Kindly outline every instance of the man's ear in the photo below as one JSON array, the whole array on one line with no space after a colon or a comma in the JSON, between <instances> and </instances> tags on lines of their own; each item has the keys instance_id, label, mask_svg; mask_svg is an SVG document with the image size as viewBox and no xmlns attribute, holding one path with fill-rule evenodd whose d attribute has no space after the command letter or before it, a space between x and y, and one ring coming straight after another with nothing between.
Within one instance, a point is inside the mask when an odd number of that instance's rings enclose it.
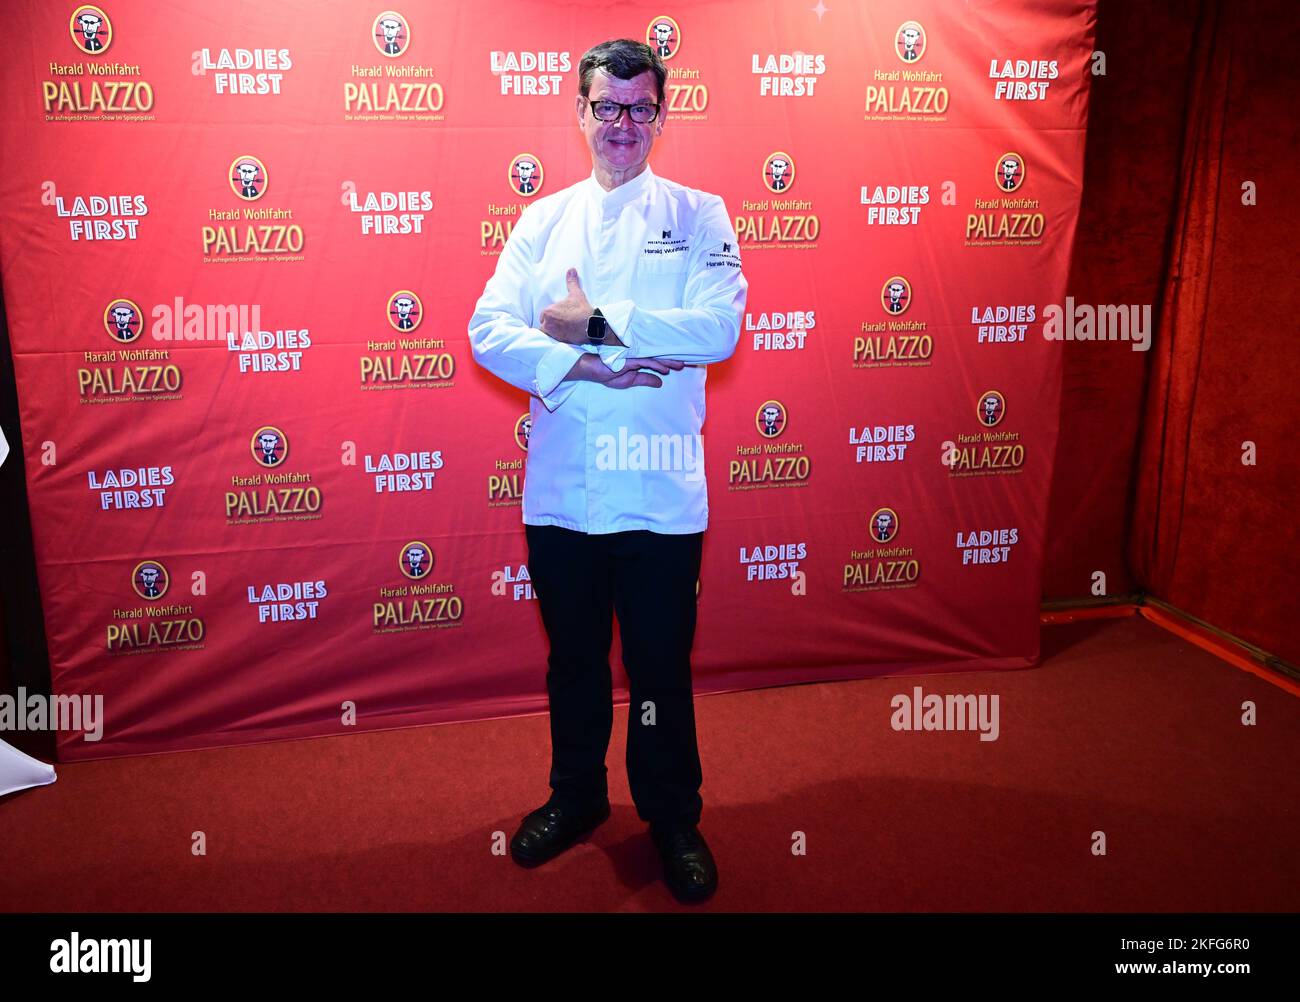
<instances>
[{"instance_id":1,"label":"man's ear","mask_svg":"<svg viewBox=\"0 0 1300 1002\"><path fill-rule=\"evenodd\" d=\"M584 99L582 95L578 95L575 99L575 110L580 127L584 124Z\"/></svg>"}]
</instances>

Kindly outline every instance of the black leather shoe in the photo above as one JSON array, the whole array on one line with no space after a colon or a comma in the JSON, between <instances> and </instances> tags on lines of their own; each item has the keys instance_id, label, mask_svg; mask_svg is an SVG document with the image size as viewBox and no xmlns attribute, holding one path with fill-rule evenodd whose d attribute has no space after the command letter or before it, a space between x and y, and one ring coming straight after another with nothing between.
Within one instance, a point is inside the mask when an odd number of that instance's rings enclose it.
<instances>
[{"instance_id":1,"label":"black leather shoe","mask_svg":"<svg viewBox=\"0 0 1300 1002\"><path fill-rule=\"evenodd\" d=\"M610 817L610 803L606 800L595 807L584 812L560 806L551 801L526 816L510 843L511 856L520 865L530 867L539 865L555 857Z\"/></svg>"},{"instance_id":2,"label":"black leather shoe","mask_svg":"<svg viewBox=\"0 0 1300 1002\"><path fill-rule=\"evenodd\" d=\"M651 825L651 834L664 866L664 879L678 901L687 904L699 903L711 897L717 888L718 878L715 861L702 835L696 826L677 826L661 830Z\"/></svg>"}]
</instances>

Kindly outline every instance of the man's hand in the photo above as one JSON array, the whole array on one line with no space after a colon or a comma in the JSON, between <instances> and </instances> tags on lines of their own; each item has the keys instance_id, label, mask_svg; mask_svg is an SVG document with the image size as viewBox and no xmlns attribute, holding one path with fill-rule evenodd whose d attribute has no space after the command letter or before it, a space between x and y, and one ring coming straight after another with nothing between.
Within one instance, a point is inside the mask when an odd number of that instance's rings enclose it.
<instances>
[{"instance_id":1,"label":"man's hand","mask_svg":"<svg viewBox=\"0 0 1300 1002\"><path fill-rule=\"evenodd\" d=\"M609 387L619 389L637 386L662 387L662 381L656 373L663 375L684 368L684 363L676 359L658 358L626 358L622 370L613 372L595 352L585 352L565 378L597 382Z\"/></svg>"},{"instance_id":2,"label":"man's hand","mask_svg":"<svg viewBox=\"0 0 1300 1002\"><path fill-rule=\"evenodd\" d=\"M587 343L587 323L594 310L581 287L576 270L572 268L566 273L567 297L543 309L539 321L540 329L555 340L578 345Z\"/></svg>"}]
</instances>

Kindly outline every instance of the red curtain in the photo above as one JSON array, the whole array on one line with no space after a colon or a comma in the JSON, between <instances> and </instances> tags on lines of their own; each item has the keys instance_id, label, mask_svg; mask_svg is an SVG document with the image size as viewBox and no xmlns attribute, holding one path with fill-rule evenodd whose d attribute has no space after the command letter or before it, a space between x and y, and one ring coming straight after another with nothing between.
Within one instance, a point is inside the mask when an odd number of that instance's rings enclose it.
<instances>
[{"instance_id":1,"label":"red curtain","mask_svg":"<svg viewBox=\"0 0 1300 1002\"><path fill-rule=\"evenodd\" d=\"M1176 210L1148 382L1130 547L1133 572L1148 593L1289 661L1300 662L1300 646L1291 627L1300 608L1295 592L1300 543L1294 437L1298 416L1296 378L1300 376L1294 242L1300 219L1293 188L1295 175L1298 20L1292 3L1258 2L1204 5L1195 33ZM1242 462L1253 444L1254 465ZM1247 204L1251 185L1259 204Z\"/></svg>"}]
</instances>

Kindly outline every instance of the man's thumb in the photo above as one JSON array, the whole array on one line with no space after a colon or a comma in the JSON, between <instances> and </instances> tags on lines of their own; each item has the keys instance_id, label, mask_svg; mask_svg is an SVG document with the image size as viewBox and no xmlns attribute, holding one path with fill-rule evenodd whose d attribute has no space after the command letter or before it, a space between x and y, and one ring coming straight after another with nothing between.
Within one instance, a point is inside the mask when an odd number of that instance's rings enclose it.
<instances>
[{"instance_id":1,"label":"man's thumb","mask_svg":"<svg viewBox=\"0 0 1300 1002\"><path fill-rule=\"evenodd\" d=\"M570 293L577 291L581 292L581 288L576 268L570 268L566 274L566 281Z\"/></svg>"}]
</instances>

